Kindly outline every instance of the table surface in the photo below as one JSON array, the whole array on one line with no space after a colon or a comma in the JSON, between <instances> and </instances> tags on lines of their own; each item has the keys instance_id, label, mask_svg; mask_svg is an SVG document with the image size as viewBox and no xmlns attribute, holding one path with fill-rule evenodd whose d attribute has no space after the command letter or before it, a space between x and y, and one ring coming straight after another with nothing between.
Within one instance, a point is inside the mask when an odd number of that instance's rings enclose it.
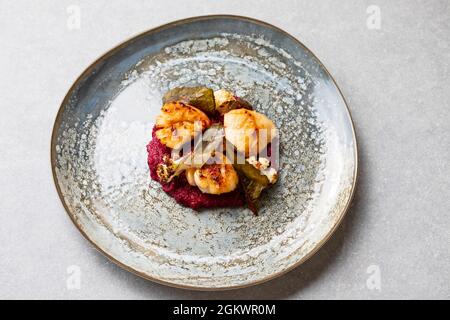
<instances>
[{"instance_id":1,"label":"table surface","mask_svg":"<svg viewBox=\"0 0 450 320\"><path fill-rule=\"evenodd\" d=\"M0 1L0 68L2 76L0 80L0 131L0 196L0 298L62 299L95 298L171 299L180 298L268 299L401 298L450 298L450 44L450 3L444 0L420 3L416 1L283 1L276 5L271 1L196 1L136 1ZM81 235L68 218L59 200L53 183L49 158L51 129L60 103L74 80L98 56L129 37L167 22L191 16L220 13L245 15L272 23L298 38L316 54L327 67L343 91L354 119L360 150L360 176L353 205L338 230L323 248L306 263L282 277L258 286L232 291L211 293L176 289L149 282L121 269L96 251ZM80 9L79 29L72 18ZM79 286L71 284L74 275L79 275ZM372 23L379 15L381 24Z\"/></svg>"}]
</instances>

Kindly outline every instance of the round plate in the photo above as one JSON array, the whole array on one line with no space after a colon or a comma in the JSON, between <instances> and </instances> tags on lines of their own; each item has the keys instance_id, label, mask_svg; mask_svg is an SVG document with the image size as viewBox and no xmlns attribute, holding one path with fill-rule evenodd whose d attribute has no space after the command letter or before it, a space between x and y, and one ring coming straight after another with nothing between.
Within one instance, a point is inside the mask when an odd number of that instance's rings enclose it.
<instances>
[{"instance_id":1,"label":"round plate","mask_svg":"<svg viewBox=\"0 0 450 320\"><path fill-rule=\"evenodd\" d=\"M75 225L99 250L124 268L148 279L177 287L212 290L242 287L266 281L299 265L314 253L332 234L347 210L355 187L357 168L357 153L355 136L350 116L344 100L334 81L319 60L302 44L278 28L249 18L230 16L203 16L170 23L139 35L111 50L91 65L76 81L63 101L54 126L51 147L51 159L55 183L62 202ZM280 131L280 151L281 173L278 183L262 196L260 216L254 216L245 208L195 211L181 206L163 192L160 186L150 179L147 164L146 144L150 140L153 122L161 107L161 96L167 89L184 85L203 85L214 89L225 88L251 102L256 109L272 119Z\"/></svg>"}]
</instances>

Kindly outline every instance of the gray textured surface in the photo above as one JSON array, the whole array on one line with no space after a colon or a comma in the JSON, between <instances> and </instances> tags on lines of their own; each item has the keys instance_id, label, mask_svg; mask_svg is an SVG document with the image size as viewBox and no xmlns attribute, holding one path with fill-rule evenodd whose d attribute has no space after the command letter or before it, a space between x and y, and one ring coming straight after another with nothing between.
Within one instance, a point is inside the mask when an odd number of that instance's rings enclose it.
<instances>
[{"instance_id":1,"label":"gray textured surface","mask_svg":"<svg viewBox=\"0 0 450 320\"><path fill-rule=\"evenodd\" d=\"M189 8L180 1L97 1L93 4L81 1L13 1L0 1L1 70L0 165L1 186L0 217L0 298L376 298L450 298L450 178L450 110L448 105L450 98L450 7L447 1L434 1L423 4L413 1L286 1L276 6L267 1L192 1ZM283 277L259 286L230 292L206 293L172 289L143 280L119 268L104 258L79 234L66 215L53 186L49 157L50 136L54 118L62 98L79 73L99 55L130 36L171 20L210 13L225 13L246 15L273 23L295 36L314 51L334 76L346 97L354 119L360 146L360 179L354 204L336 234L315 256L302 266ZM81 30L68 30L66 7L71 4L79 4L81 8ZM372 3L381 8L381 30L368 30L366 9ZM81 271L81 286L79 290L69 290L66 285L67 267L78 265ZM367 270L372 264L380 268L381 290L370 290L366 283L369 276Z\"/></svg>"}]
</instances>

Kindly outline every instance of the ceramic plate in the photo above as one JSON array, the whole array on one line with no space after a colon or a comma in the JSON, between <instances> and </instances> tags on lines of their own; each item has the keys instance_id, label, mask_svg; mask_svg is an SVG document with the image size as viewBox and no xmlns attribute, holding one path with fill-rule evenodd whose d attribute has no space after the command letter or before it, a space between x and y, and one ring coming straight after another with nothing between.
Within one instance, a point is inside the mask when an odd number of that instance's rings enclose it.
<instances>
[{"instance_id":1,"label":"ceramic plate","mask_svg":"<svg viewBox=\"0 0 450 320\"><path fill-rule=\"evenodd\" d=\"M113 49L97 60L78 78L63 101L54 126L51 148L52 169L57 189L68 214L84 236L108 257L126 269L151 280L178 287L210 290L236 288L267 281L299 265L314 253L330 236L344 216L354 191L357 168L356 142L351 119L342 95L328 72L316 57L301 43L278 28L249 18L230 16L204 16L170 23L139 35ZM167 89L183 85L203 85L214 89L225 88L250 101L256 109L270 117L280 130L280 151L281 173L279 181L262 199L260 215L256 217L247 209L216 209L197 212L181 206L162 191L158 183L151 181L147 164L146 145L150 139L153 122L161 106L161 96Z\"/></svg>"}]
</instances>

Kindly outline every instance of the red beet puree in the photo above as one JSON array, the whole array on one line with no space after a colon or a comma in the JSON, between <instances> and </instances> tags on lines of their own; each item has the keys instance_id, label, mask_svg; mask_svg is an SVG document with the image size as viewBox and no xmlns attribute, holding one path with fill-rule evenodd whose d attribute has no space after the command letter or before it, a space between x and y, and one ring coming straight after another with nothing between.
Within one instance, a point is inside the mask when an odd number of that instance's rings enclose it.
<instances>
[{"instance_id":1,"label":"red beet puree","mask_svg":"<svg viewBox=\"0 0 450 320\"><path fill-rule=\"evenodd\" d=\"M179 203L194 209L218 207L232 207L243 206L245 203L245 199L242 192L238 188L231 192L218 195L214 195L201 192L199 188L189 185L184 174L182 174L174 179L169 183L161 183L156 173L156 169L157 165L163 162L163 157L166 155L170 156L171 149L162 144L155 134L155 128L153 128L152 139L147 145L148 159L148 163L150 171L150 175L153 180L157 181L161 184L164 191L175 199Z\"/></svg>"}]
</instances>

